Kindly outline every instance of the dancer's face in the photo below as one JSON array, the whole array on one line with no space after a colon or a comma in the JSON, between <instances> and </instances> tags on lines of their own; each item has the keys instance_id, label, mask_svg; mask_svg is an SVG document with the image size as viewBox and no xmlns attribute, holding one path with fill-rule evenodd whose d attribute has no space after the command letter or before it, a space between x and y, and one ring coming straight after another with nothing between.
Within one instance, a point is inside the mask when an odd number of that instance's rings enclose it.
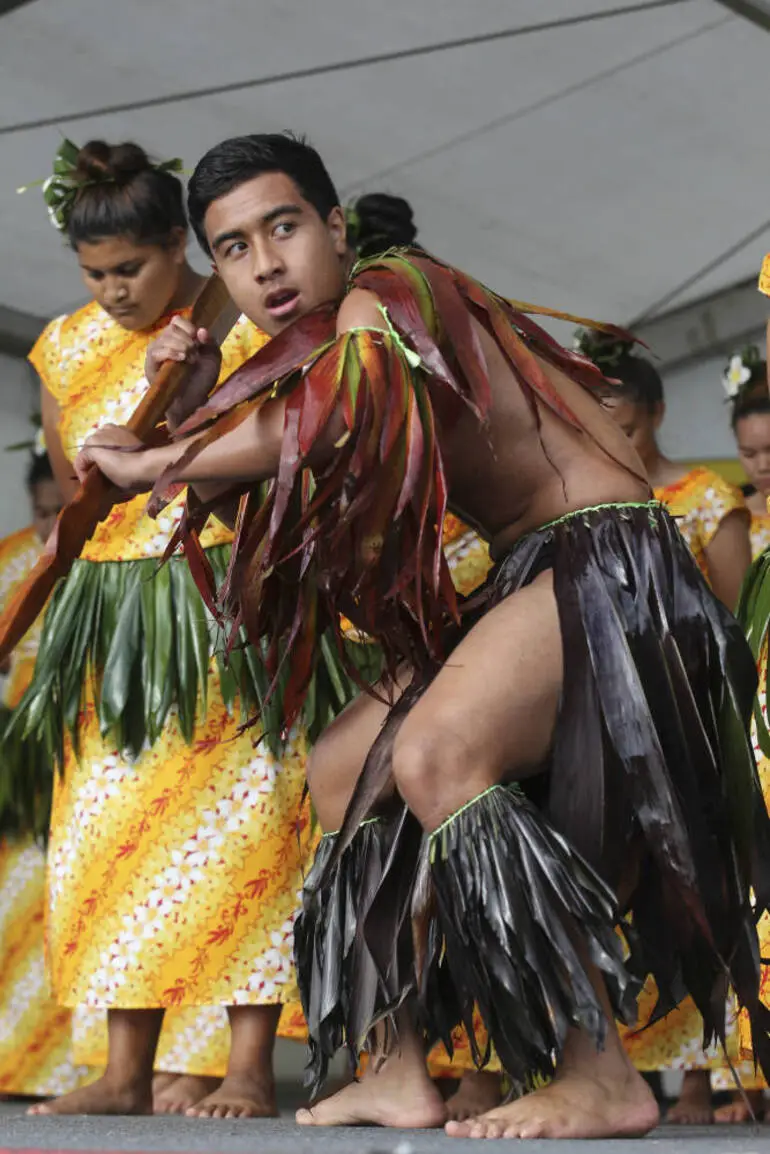
<instances>
[{"instance_id":1,"label":"dancer's face","mask_svg":"<svg viewBox=\"0 0 770 1154\"><path fill-rule=\"evenodd\" d=\"M740 460L749 481L764 497L770 496L770 413L753 413L741 418L737 422L735 432Z\"/></svg>"},{"instance_id":2,"label":"dancer's face","mask_svg":"<svg viewBox=\"0 0 770 1154\"><path fill-rule=\"evenodd\" d=\"M86 287L100 306L124 328L131 331L139 331L150 327L168 312L171 302L177 294L185 266L186 232L179 228L164 245L139 244L130 237L116 237L78 244L77 254Z\"/></svg>"},{"instance_id":3,"label":"dancer's face","mask_svg":"<svg viewBox=\"0 0 770 1154\"><path fill-rule=\"evenodd\" d=\"M605 395L602 399L602 405L612 416L627 436L643 461L648 462L658 454L656 435L664 417L665 407L661 402L652 408L617 395Z\"/></svg>"},{"instance_id":4,"label":"dancer's face","mask_svg":"<svg viewBox=\"0 0 770 1154\"><path fill-rule=\"evenodd\" d=\"M322 304L339 300L344 291L348 260L344 214L339 206L333 209L326 220L304 199L294 181L284 173L274 172L261 175L243 183L224 196L212 202L205 215L205 230L216 267L237 307L263 331L274 337L292 322Z\"/></svg>"}]
</instances>

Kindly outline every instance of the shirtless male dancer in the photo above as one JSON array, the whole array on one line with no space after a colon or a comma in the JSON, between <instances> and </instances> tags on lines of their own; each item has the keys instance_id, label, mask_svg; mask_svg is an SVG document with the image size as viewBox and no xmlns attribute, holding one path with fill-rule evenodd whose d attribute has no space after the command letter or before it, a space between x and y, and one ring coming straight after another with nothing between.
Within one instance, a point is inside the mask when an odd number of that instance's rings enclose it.
<instances>
[{"instance_id":1,"label":"shirtless male dancer","mask_svg":"<svg viewBox=\"0 0 770 1154\"><path fill-rule=\"evenodd\" d=\"M767 821L746 732L756 672L733 617L712 596L667 513L654 501L636 453L592 393L607 384L587 361L556 344L520 309L422 251L400 250L350 267L342 208L320 156L287 134L226 140L201 159L188 187L191 223L241 311L275 338L187 422L182 442L143 450L123 428L100 430L76 462L79 476L95 465L123 491L155 490L160 504L170 481L190 483L205 501L234 488L247 491L228 606L240 611L254 641L281 635L291 684L299 695L317 620L333 625L343 611L383 646L392 675L374 696L363 695L325 731L307 770L315 808L325 833L307 884L295 951L310 1035L311 1075L316 1089L336 1048L371 1052L365 1077L297 1116L303 1125L365 1123L424 1128L444 1122L443 1105L425 1070L425 1048L479 1011L519 1098L479 1118L446 1126L452 1136L580 1138L644 1133L658 1123L656 1102L619 1045L614 1017L633 1021L639 980L654 973L664 1009L691 992L710 1032L722 1032L723 988L732 983L753 1020L755 1052L766 1059L768 1037L759 1017L755 918L767 902L755 865L768 863ZM488 539L497 564L483 593L458 616L439 550L446 489L449 507ZM162 359L209 358L208 335L176 321L147 360L151 376ZM616 897L635 923L628 963L621 953ZM749 898L751 884L760 885L754 914Z\"/></svg>"}]
</instances>

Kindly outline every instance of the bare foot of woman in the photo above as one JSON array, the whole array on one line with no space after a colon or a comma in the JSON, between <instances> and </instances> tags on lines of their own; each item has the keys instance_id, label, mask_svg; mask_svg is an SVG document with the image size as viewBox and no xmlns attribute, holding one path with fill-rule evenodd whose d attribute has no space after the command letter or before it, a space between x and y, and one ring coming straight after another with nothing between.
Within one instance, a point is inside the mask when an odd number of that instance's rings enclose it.
<instances>
[{"instance_id":1,"label":"bare foot of woman","mask_svg":"<svg viewBox=\"0 0 770 1154\"><path fill-rule=\"evenodd\" d=\"M225 1119L248 1118L266 1118L278 1116L274 1079L271 1072L253 1073L238 1073L228 1074L217 1089L186 1110L186 1116L191 1117Z\"/></svg>"},{"instance_id":2,"label":"bare foot of woman","mask_svg":"<svg viewBox=\"0 0 770 1154\"><path fill-rule=\"evenodd\" d=\"M33 1115L147 1115L153 1113L152 1085L149 1079L138 1082L122 1082L107 1075L90 1084L59 1098L32 1106L26 1113Z\"/></svg>"},{"instance_id":3,"label":"bare foot of woman","mask_svg":"<svg viewBox=\"0 0 770 1154\"><path fill-rule=\"evenodd\" d=\"M153 1114L181 1115L185 1113L219 1088L222 1080L217 1078L187 1075L168 1075L168 1080L158 1086L158 1075L153 1082Z\"/></svg>"},{"instance_id":4,"label":"bare foot of woman","mask_svg":"<svg viewBox=\"0 0 770 1154\"><path fill-rule=\"evenodd\" d=\"M499 1105L502 1099L501 1075L486 1071L470 1071L463 1076L455 1093L448 1098L445 1104L447 1120L461 1122L471 1118L475 1118L492 1110Z\"/></svg>"},{"instance_id":5,"label":"bare foot of woman","mask_svg":"<svg viewBox=\"0 0 770 1154\"><path fill-rule=\"evenodd\" d=\"M375 1074L369 1067L361 1080L345 1087L335 1094L311 1107L297 1111L296 1122L304 1126L334 1126L371 1125L412 1129L441 1127L447 1119L446 1108L440 1094L428 1074L421 1051L412 1053L411 1047L402 1045L401 1053L390 1056Z\"/></svg>"},{"instance_id":6,"label":"bare foot of woman","mask_svg":"<svg viewBox=\"0 0 770 1154\"><path fill-rule=\"evenodd\" d=\"M516 1101L496 1108L475 1119L464 1122L451 1121L446 1124L446 1133L452 1137L483 1139L515 1138L584 1139L642 1135L655 1127L660 1119L657 1104L647 1084L625 1055L616 1031L609 1027L605 1050L597 1051L589 1036L573 1029L567 1038L559 1071L549 1085Z\"/></svg>"},{"instance_id":7,"label":"bare foot of woman","mask_svg":"<svg viewBox=\"0 0 770 1154\"><path fill-rule=\"evenodd\" d=\"M676 1104L667 1113L664 1121L668 1124L695 1125L711 1125L714 1121L709 1070L691 1070L685 1072L680 1095Z\"/></svg>"},{"instance_id":8,"label":"bare foot of woman","mask_svg":"<svg viewBox=\"0 0 770 1154\"><path fill-rule=\"evenodd\" d=\"M749 1123L755 1120L762 1121L765 1116L765 1102L763 1090L755 1090L746 1092L747 1102L742 1095L735 1093L729 1103L721 1107L714 1112L714 1121L719 1124L742 1124Z\"/></svg>"}]
</instances>

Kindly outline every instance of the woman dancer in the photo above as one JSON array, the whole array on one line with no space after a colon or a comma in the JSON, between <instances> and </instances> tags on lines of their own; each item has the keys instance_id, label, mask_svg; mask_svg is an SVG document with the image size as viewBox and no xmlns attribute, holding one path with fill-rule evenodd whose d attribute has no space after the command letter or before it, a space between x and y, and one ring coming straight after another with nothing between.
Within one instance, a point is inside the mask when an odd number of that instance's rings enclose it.
<instances>
[{"instance_id":1,"label":"woman dancer","mask_svg":"<svg viewBox=\"0 0 770 1154\"><path fill-rule=\"evenodd\" d=\"M165 1012L170 1020L158 1054L159 1069L219 1075L225 1010L232 1032L225 1082L213 1092L197 1078L165 1086L159 1108L217 1117L275 1114L272 1050L282 1005L294 997L291 951L303 852L297 837L304 777L304 738L295 732L279 760L250 733L239 734L240 696L253 703L257 693L249 657L225 666L216 632L181 562L155 573L182 509L176 503L159 524L146 517L141 499L117 506L101 523L48 610L42 659L16 717L62 759L55 780L49 853L48 929L51 982L59 1004L107 1010L109 1043L104 1076L87 1087L34 1109L42 1113L145 1113L153 1110L152 1073ZM94 142L79 150L64 142L46 193L53 219L64 229L93 300L78 312L50 323L29 358L41 378L43 424L54 469L66 495L74 488L72 462L85 438L107 420L127 419L148 387L143 370L147 347L173 316L185 316L203 281L186 260L187 228L182 186L168 165L154 165L136 144ZM266 338L242 318L224 343L224 364L229 372L259 348ZM215 522L203 539L208 561L219 571L227 562L230 532Z\"/></svg>"}]
</instances>

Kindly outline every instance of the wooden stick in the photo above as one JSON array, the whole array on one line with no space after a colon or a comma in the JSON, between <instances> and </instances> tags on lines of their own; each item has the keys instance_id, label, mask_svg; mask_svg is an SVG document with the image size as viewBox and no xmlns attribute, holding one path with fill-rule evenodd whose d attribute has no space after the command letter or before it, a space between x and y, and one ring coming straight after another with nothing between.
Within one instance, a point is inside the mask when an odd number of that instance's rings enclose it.
<instances>
[{"instance_id":1,"label":"wooden stick","mask_svg":"<svg viewBox=\"0 0 770 1154\"><path fill-rule=\"evenodd\" d=\"M92 469L71 500L63 508L43 553L0 617L0 663L6 660L44 609L57 581L66 575L105 515L111 499L113 504L121 494L97 469ZM154 383L148 390L127 423L127 427L141 439L145 438L164 420L167 409L186 381L191 365L169 362L163 365ZM213 275L204 285L192 309L191 319L196 328L218 328L217 336L222 340L238 315L234 309L221 326L217 322L231 301L219 276Z\"/></svg>"}]
</instances>

